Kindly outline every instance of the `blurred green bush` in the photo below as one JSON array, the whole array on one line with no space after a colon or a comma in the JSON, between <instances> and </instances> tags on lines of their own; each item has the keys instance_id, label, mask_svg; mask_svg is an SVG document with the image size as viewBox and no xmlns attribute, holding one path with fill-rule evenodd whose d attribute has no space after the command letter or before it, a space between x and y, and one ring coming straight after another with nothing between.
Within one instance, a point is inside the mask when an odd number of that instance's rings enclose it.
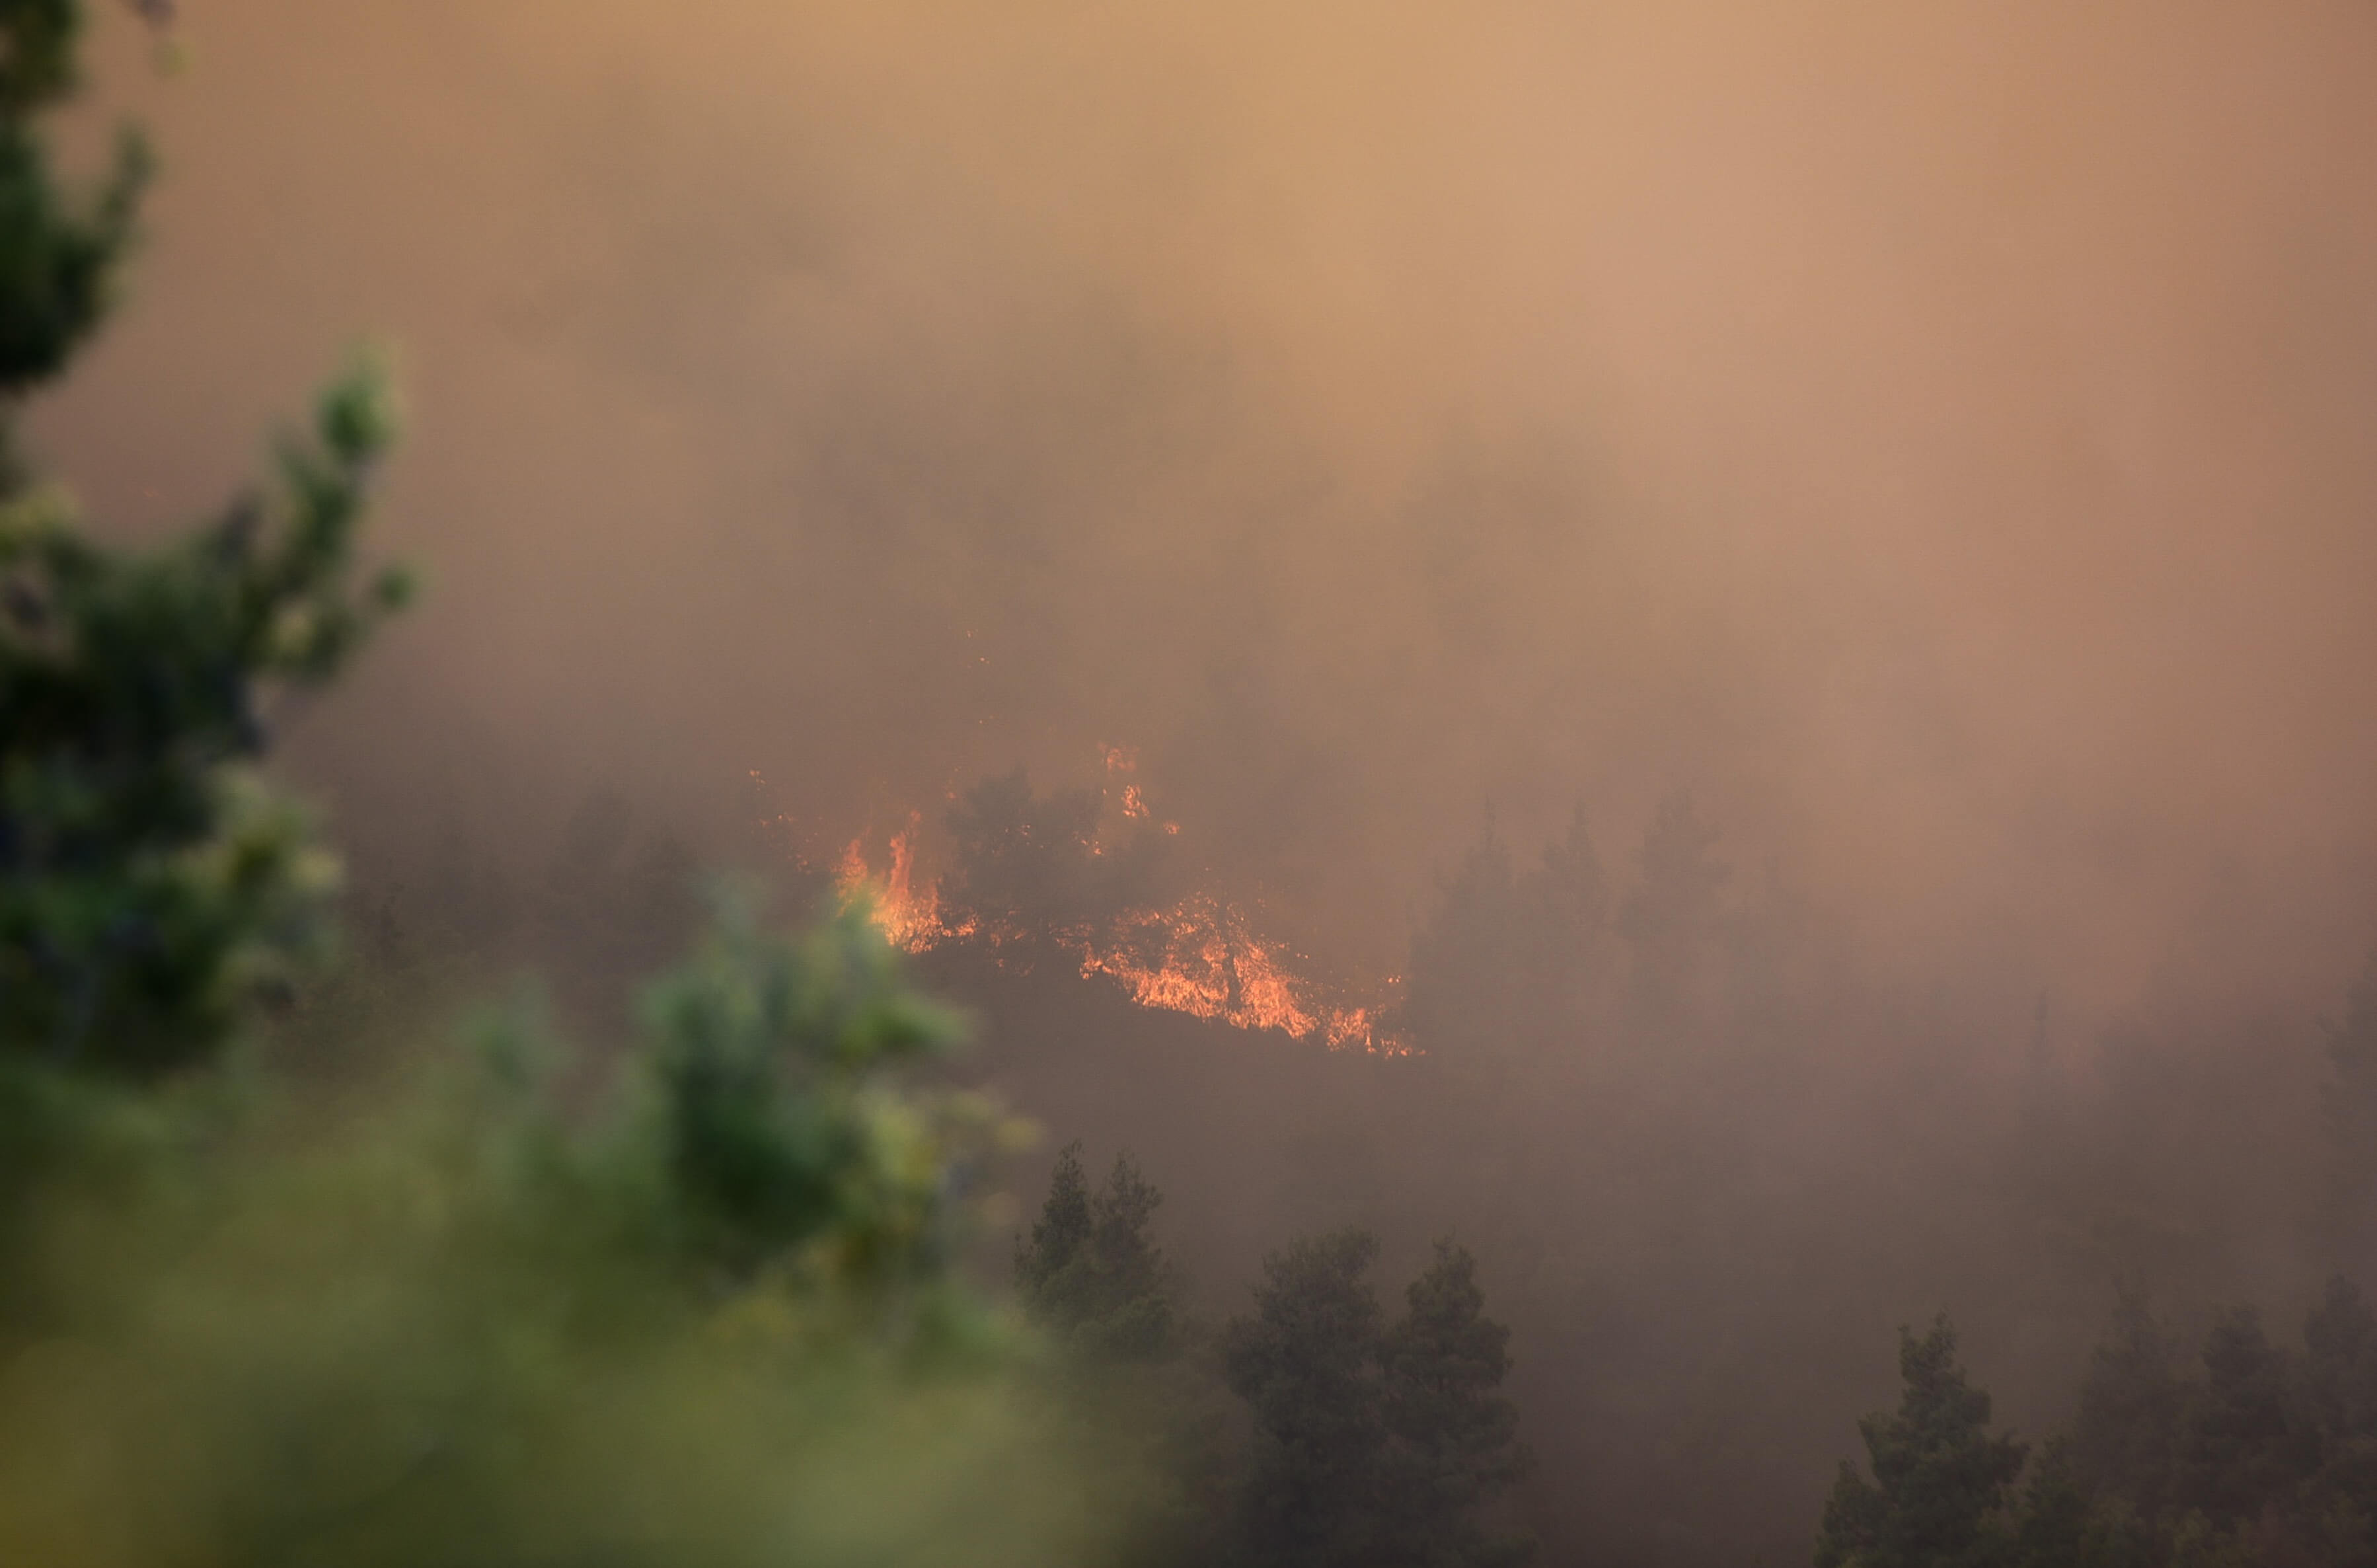
<instances>
[{"instance_id":1,"label":"blurred green bush","mask_svg":"<svg viewBox=\"0 0 2377 1568\"><path fill-rule=\"evenodd\" d=\"M1133 1486L1035 1386L1029 1343L952 1272L979 1159L1017 1131L981 1097L933 1087L913 1069L957 1038L957 1021L908 990L863 909L794 940L766 927L753 897L725 892L698 952L648 990L643 1043L591 1093L559 1045L517 1013L383 1071L276 1074L237 1047L255 1013L322 951L337 867L303 812L258 773L281 693L329 680L408 587L355 563L369 477L394 428L385 379L367 366L332 387L305 437L282 443L275 483L187 536L147 551L110 545L0 450L0 1563L74 1568L216 1565L1039 1564L1093 1560ZM0 0L0 396L16 397L57 374L106 314L149 164L135 135L96 190L76 192L54 176L41 126L72 93L86 17L78 0Z\"/></svg>"}]
</instances>

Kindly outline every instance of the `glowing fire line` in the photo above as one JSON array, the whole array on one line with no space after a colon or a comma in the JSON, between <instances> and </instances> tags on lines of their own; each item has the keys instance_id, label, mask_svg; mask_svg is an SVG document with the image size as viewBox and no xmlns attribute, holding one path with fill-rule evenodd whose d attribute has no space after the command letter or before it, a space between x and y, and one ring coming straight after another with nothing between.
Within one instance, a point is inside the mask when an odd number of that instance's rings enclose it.
<instances>
[{"instance_id":1,"label":"glowing fire line","mask_svg":"<svg viewBox=\"0 0 2377 1568\"><path fill-rule=\"evenodd\" d=\"M1410 1047L1380 1028L1374 1007L1332 1004L1317 999L1317 987L1292 974L1283 963L1284 949L1257 936L1243 908L1199 895L1167 909L1128 910L1105 931L1057 932L1057 944L1079 961L1083 977L1104 976L1120 985L1140 1006L1212 1019L1247 1029L1276 1029L1300 1040L1317 1036L1332 1050L1356 1049L1378 1054L1406 1055ZM869 865L863 840L853 840L842 854L834 883L845 904L866 897L873 918L894 946L913 953L980 934L972 920L952 924L943 917L938 882L916 886L914 847L919 817L912 813L907 828L890 840L890 866L879 877ZM1144 815L1134 785L1126 796L1126 814Z\"/></svg>"}]
</instances>

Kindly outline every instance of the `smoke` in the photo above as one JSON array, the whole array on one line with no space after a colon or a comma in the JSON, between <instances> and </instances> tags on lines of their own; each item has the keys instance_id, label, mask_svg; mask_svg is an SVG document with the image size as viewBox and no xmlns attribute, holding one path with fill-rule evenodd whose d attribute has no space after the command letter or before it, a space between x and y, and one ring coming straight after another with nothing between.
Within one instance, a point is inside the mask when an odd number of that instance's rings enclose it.
<instances>
[{"instance_id":1,"label":"smoke","mask_svg":"<svg viewBox=\"0 0 2377 1568\"><path fill-rule=\"evenodd\" d=\"M168 168L130 307L35 434L102 516L130 533L180 521L240 481L265 430L364 331L400 344L415 414L380 537L428 569L430 597L329 707L296 717L293 768L336 803L340 837L409 869L539 863L597 785L726 860L767 815L818 868L923 820L922 879L962 791L1022 765L1040 787L1112 784L1102 748L1129 747L1151 822L1172 822L1166 888L1253 912L1267 942L1372 975L1393 971L1490 810L1509 909L1527 910L1536 846L1563 842L1566 909L1618 944L1662 802L1686 787L1726 871L1728 993L1649 1006L1619 959L1515 999L1467 976L1511 943L1446 941L1443 1016L1518 1036L1595 1019L1587 1046L1498 1090L1435 1063L1309 1059L1037 976L1011 996L963 951L932 961L981 993L1008 1084L1060 1135L1129 1145L1175 1193L1179 1248L1218 1293L1296 1224L1462 1227L1515 1327L1552 1545L1623 1538L1635 1561L1728 1561L1797 1540L1855 1411L1886 1395L1889 1326L1953 1303L2013 1409L2054 1414L2114 1265L2213 1293L2300 1287L2303 1196L2319 1186L2317 1026L2371 940L2377 575L2377 13L2357 0L2159 5L1323 0L1163 6L1108 0L193 0L190 72L156 80L125 23L102 84L156 127Z\"/></svg>"},{"instance_id":2,"label":"smoke","mask_svg":"<svg viewBox=\"0 0 2377 1568\"><path fill-rule=\"evenodd\" d=\"M1021 761L1050 780L1087 777L1101 742L1129 743L1222 871L1350 952L1391 956L1436 865L1491 803L1513 828L1553 830L1578 799L1620 844L1669 787L1694 786L1745 864L1778 857L1902 961L1970 950L2072 992L2124 992L2220 875L2270 880L2328 908L2335 864L2366 865L2373 542L2377 205L2355 173L2371 134L2373 24L2363 6L1957 6L1889 15L1822 6L814 4L403 0L311 7L220 0L189 16L197 68L137 96L172 155L150 257L115 341L45 419L50 445L114 516L179 516L358 330L404 346L419 417L385 536L433 569L436 600L317 749L319 775L356 801L508 791L517 814L603 779L713 814L757 768L833 828L938 804L952 784Z\"/></svg>"}]
</instances>

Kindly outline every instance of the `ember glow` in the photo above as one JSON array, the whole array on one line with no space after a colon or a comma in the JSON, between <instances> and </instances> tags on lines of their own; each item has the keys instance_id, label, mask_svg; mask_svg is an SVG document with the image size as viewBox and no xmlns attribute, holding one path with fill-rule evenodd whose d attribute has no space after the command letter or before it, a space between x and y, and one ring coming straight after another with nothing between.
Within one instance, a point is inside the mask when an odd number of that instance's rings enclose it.
<instances>
[{"instance_id":1,"label":"ember glow","mask_svg":"<svg viewBox=\"0 0 2377 1568\"><path fill-rule=\"evenodd\" d=\"M914 886L914 846L921 815L912 811L907 827L890 839L888 869L878 877L869 868L863 840L854 839L845 848L835 875L835 891L844 908L865 898L871 916L893 945L907 952L924 952L944 941L975 934L971 921L953 928L941 918L938 881L929 884L919 893Z\"/></svg>"},{"instance_id":2,"label":"ember glow","mask_svg":"<svg viewBox=\"0 0 2377 1568\"><path fill-rule=\"evenodd\" d=\"M1384 1055L1411 1055L1411 1047L1383 1023L1387 1009L1378 1000L1358 1000L1291 967L1302 955L1259 933L1245 906L1201 892L1166 907L1130 908L1099 928L1079 928L1054 932L1055 943L1078 961L1082 977L1103 976L1121 986L1140 1006L1212 1019L1244 1029L1276 1029L1298 1040L1317 1038L1330 1049ZM974 938L1002 946L1013 934L945 918L938 879L920 881L915 869L922 813L911 812L904 827L889 838L886 865L877 870L863 837L850 841L840 856L833 884L844 908L862 903L893 946L913 953ZM1127 820L1151 816L1139 784L1123 786L1118 809ZM1109 772L1129 773L1137 764L1127 748L1105 748ZM1165 822L1164 832L1177 835L1178 824Z\"/></svg>"},{"instance_id":3,"label":"ember glow","mask_svg":"<svg viewBox=\"0 0 2377 1568\"><path fill-rule=\"evenodd\" d=\"M1140 1005L1221 1020L1241 1028L1276 1028L1300 1040L1318 1035L1332 1050L1353 1048L1380 1054L1408 1054L1408 1048L1380 1027L1376 1007L1331 1004L1317 998L1317 987L1284 966L1284 949L1255 933L1244 908L1199 895L1166 910L1136 910L1125 915L1104 938L1084 938L1079 944L1083 976L1103 975L1121 984Z\"/></svg>"}]
</instances>

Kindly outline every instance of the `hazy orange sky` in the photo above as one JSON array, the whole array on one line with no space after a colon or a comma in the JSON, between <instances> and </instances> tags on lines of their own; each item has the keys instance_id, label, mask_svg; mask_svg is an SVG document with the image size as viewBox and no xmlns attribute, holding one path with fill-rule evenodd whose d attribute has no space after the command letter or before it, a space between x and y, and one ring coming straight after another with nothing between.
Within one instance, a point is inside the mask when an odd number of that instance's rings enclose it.
<instances>
[{"instance_id":1,"label":"hazy orange sky","mask_svg":"<svg viewBox=\"0 0 2377 1568\"><path fill-rule=\"evenodd\" d=\"M2367 941L2377 701L2377 13L2362 0L2231 4L1396 3L1217 4L732 0L188 0L189 72L158 83L124 34L106 83L155 124L168 168L131 307L39 429L95 508L130 527L185 517L228 485L355 336L400 342L416 416L381 537L427 568L434 596L305 741L353 817L399 800L502 820L606 780L685 812L720 812L755 768L825 832L882 824L990 769L1086 780L1104 741L1140 747L1152 793L1225 879L1343 952L1391 963L1427 881L1491 806L1524 844L1584 804L1619 864L1658 793L1692 786L1752 882L1771 858L1888 956L1992 968L2084 996L2119 994L2216 900L2240 900L2330 966Z\"/></svg>"}]
</instances>

